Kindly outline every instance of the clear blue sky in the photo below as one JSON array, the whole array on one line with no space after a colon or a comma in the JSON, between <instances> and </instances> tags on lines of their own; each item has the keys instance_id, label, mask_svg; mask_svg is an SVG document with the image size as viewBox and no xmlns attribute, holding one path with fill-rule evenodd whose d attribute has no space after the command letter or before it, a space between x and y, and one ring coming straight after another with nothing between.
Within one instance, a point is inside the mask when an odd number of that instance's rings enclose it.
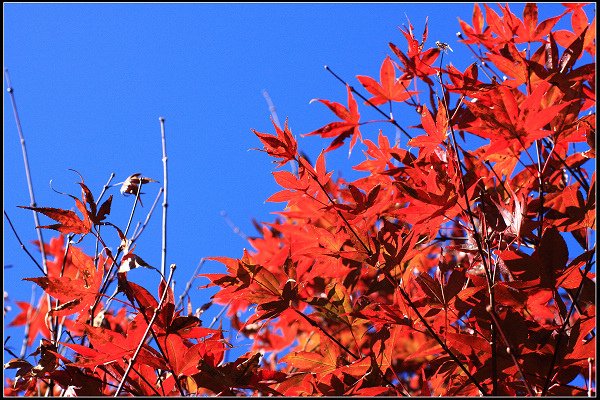
<instances>
[{"instance_id":1,"label":"clear blue sky","mask_svg":"<svg viewBox=\"0 0 600 400\"><path fill-rule=\"evenodd\" d=\"M279 188L270 176L275 167L264 153L247 149L263 147L249 129L272 132L268 108L261 90L268 89L282 121L288 116L293 133L298 137L336 119L322 104L308 104L313 97L345 102L345 88L322 69L325 64L357 86L356 74L378 77L380 64L389 51L390 40L404 50L407 44L397 28L409 17L419 36L428 15L430 47L437 40L449 43L455 51L445 57L461 70L474 61L466 48L457 42L458 16L470 23L473 4L4 4L4 65L10 71L24 131L38 206L72 208L72 200L51 191L49 181L59 191L78 194L78 177L67 168L77 169L96 196L112 171L118 183L136 171L162 181L159 115L166 118L169 175L168 264L176 262L178 295L202 256L238 257L248 244L227 225L220 213L224 209L244 233L255 235L251 219L271 221L282 205L263 202ZM4 94L4 207L25 243L36 238L31 213L15 206L29 204L22 158L9 98ZM10 322L18 310L12 301L30 299L31 284L20 279L40 274L20 248L12 233L4 226L4 248L5 284L13 309L5 319ZM151 265L160 266L161 212L158 208L136 251ZM339 169L345 177L353 177L348 165L362 160L360 143L348 161L344 149L327 156L328 169ZM111 222L125 226L133 198L122 198L115 187ZM328 142L312 137L299 139L301 148L313 159ZM144 208L139 208L135 222L144 218L160 185L145 186ZM156 276L147 270L131 272L130 279L143 283L150 274L151 292L156 293ZM540 5L540 19L559 14L562 7L558 4ZM381 127L393 138L390 128L375 125L362 131L365 137L373 138ZM212 290L194 293L194 308L207 301ZM20 330L10 330L12 346L18 350ZM202 272L216 272L222 265L210 262ZM510 9L521 16L523 4L513 4ZM48 240L54 231L43 232ZM41 215L43 225L51 221Z\"/></svg>"}]
</instances>

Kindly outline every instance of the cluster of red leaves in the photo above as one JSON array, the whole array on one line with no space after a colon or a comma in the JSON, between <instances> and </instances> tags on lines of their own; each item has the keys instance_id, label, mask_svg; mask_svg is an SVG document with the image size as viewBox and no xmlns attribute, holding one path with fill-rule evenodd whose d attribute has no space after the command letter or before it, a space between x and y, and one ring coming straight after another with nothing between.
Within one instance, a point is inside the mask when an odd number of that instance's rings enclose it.
<instances>
[{"instance_id":1,"label":"cluster of red leaves","mask_svg":"<svg viewBox=\"0 0 600 400\"><path fill-rule=\"evenodd\" d=\"M204 328L189 306L187 315L182 315L183 310L177 308L172 287L162 279L159 285L159 301L145 288L127 279L127 272L138 265L149 266L133 250L132 241L116 226L104 220L109 215L112 196L98 208L91 192L82 180L82 200L71 195L84 219L72 211L46 207L21 207L39 212L57 221L54 225L40 226L69 235L69 242L65 243L65 236L54 238L43 247L47 258L45 276L24 279L35 283L45 291L37 306L24 302L17 302L21 311L9 326L25 326L25 350L40 335L44 337L37 348L27 357L15 357L5 364L4 369L17 369L14 379L7 379L5 394L86 396L115 395L123 391L134 395L157 396L195 394L235 394L234 389L257 389L268 393L271 389L262 381L282 380L286 375L259 366L260 353L249 353L230 363L223 363L227 345L221 329ZM93 235L104 245L104 239L99 234L99 226L111 226L116 229L120 243L118 253L114 255L108 248L92 259L71 241L73 235ZM138 195L141 184L155 181L135 173L125 181L126 193ZM125 298L120 308L110 307L109 303L121 292ZM105 302L107 288L115 281L118 291ZM58 336L56 332L66 332L66 336Z\"/></svg>"},{"instance_id":2,"label":"cluster of red leaves","mask_svg":"<svg viewBox=\"0 0 600 400\"><path fill-rule=\"evenodd\" d=\"M409 43L407 53L390 43L398 62L386 57L381 66L380 81L363 75L357 78L372 97L365 103L372 107L387 103L405 103L419 111L422 133L407 142L418 154L394 145L380 132L377 141L364 139L366 159L354 168L369 174L352 182L334 179L325 166L325 152L320 155L314 166L298 153L295 141L274 151L270 146L273 136L256 132L269 154L297 164L297 173L274 171L275 181L283 188L267 200L287 203L276 223L263 223L261 236L250 240L255 252L245 252L241 259L218 258L227 268L226 273L205 275L220 290L213 299L228 306L229 313L239 330L254 341L254 350L271 353L270 361L287 374L286 380L271 387L282 395L585 395L588 388L571 382L578 376L588 378L595 351L594 244L589 242L595 226L595 179L581 166L594 156L595 114L586 114L595 104L595 64L577 65L585 50L594 56L594 22L589 24L581 5L569 6L562 15L538 23L536 4L527 4L522 20L503 5L501 18L487 4L485 18L479 6L474 6L473 27L461 21L464 44L478 47L482 58L463 72L452 66L437 65L445 46L426 48L427 28L418 40L411 25L401 31ZM333 139L326 151L335 150L351 137L350 150L366 134L355 97L356 90L347 85L348 106L320 99L339 119L308 134ZM417 82L425 84L431 103L419 103L417 93L407 89ZM551 31L558 20L571 14L573 31ZM573 235L581 250L570 255L562 233ZM468 149L468 135L488 140L487 145ZM255 311L243 321L240 314L255 306ZM575 152L572 143L585 142ZM285 138L293 137L286 123ZM456 141L459 136L466 140L462 147ZM516 49L526 43L527 51Z\"/></svg>"},{"instance_id":3,"label":"cluster of red leaves","mask_svg":"<svg viewBox=\"0 0 600 400\"><path fill-rule=\"evenodd\" d=\"M227 345L220 329L203 328L197 315L178 309L170 283L161 278L157 296L126 278L132 260L139 260L124 233L117 228L121 245L115 256L107 248L94 259L60 237L43 246L50 258L46 276L26 279L40 285L46 294L36 306L20 301L21 312L12 322L12 326L26 325L29 346L40 333L44 338L31 357L11 359L4 367L17 369L16 378L5 385L5 394L146 395L346 395L369 396L585 395L592 390L574 379L593 375L595 347L595 247L590 240L595 232L595 173L590 176L583 164L595 156L595 63L578 66L584 52L595 55L595 21L589 23L581 4L569 5L562 15L538 23L537 5L527 4L521 20L504 5L501 16L485 4L485 16L475 4L472 25L461 21L464 45L478 47L479 61L464 70L442 65L444 45L426 48L427 24L419 41L412 25L402 30L409 50L389 44L398 62L386 57L381 65L380 82L364 75L357 78L371 96L368 107L397 102L417 110L421 120L408 144L414 151L393 145L380 130L376 141L363 139L355 89L347 86L348 106L320 99L339 119L308 134L334 139L326 151L337 149L350 137L350 149L360 141L366 146L364 161L353 167L368 174L352 182L332 178L323 151L313 165L298 152L298 145L287 123L273 134L254 132L280 167L295 162L297 172L273 172L282 189L267 200L287 204L275 222L261 224L261 236L249 240L254 250L239 258L214 257L227 268L223 273L202 275L218 290L212 301L226 305L233 327L254 341L252 350L231 363L223 362ZM104 245L98 229L109 214L112 197L99 207L83 181L81 199L71 195L84 219L72 211L43 207L31 208L59 222L45 227L67 234L93 235ZM124 295L122 308L109 308L105 293L111 282L118 282L118 292ZM573 31L553 31L554 24L570 14ZM478 148L467 148L468 138L475 136L490 142ZM563 235L572 235L580 248L569 250ZM419 82L429 93L427 104L419 102ZM58 325L69 333L56 338ZM137 186L153 180L136 177ZM401 128L391 115L387 122ZM140 193L136 185L125 193Z\"/></svg>"}]
</instances>

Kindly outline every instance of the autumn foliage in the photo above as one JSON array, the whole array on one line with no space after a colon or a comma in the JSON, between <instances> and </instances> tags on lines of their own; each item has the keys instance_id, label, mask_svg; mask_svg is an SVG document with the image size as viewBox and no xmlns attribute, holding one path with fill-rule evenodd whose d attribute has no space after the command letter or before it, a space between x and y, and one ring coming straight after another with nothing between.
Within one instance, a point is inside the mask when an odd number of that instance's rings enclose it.
<instances>
[{"instance_id":1,"label":"autumn foliage","mask_svg":"<svg viewBox=\"0 0 600 400\"><path fill-rule=\"evenodd\" d=\"M175 297L168 274L149 290L127 279L129 269L147 265L137 253L131 235L108 221L113 197L99 204L81 179L82 196L72 196L78 211L28 206L57 222L46 227L64 234L43 245L49 258L46 276L28 278L47 293L37 303L18 302L21 312L10 325L27 327L27 342L37 347L31 356L12 358L4 367L16 370L16 377L5 382L5 395L69 394L86 395L195 395L376 396L587 395L595 392L595 230L596 178L585 164L595 162L595 63L582 64L595 55L595 18L590 23L581 4L568 4L562 14L539 22L537 5L527 4L521 17L512 13L508 5L499 7L500 15L488 5L474 7L472 22L461 21L460 42L471 49L477 61L462 71L447 61L448 44L431 42L425 22L418 35L411 24L401 29L403 44L390 44L391 54L381 62L380 77L356 76L362 87L345 86L346 104L318 99L337 119L305 135L324 137L327 147L313 163L304 156L287 122L282 127L274 123L274 134L253 131L278 166L273 175L281 189L267 200L283 204L276 221L259 224L260 232L240 258L213 257L225 266L224 273L202 274L205 286L219 289L211 301L225 306L233 328L254 341L250 351L232 362L223 362L229 346L220 327L204 327L199 317ZM335 176L326 163L326 154L344 146L355 150L364 145L364 160L353 167L364 176L351 182ZM101 250L96 257L84 254L72 239L85 236L98 238ZM122 192L138 196L140 187L153 181L138 174L128 181ZM395 109L419 114L419 126L406 127ZM392 144L383 129L398 130L405 139ZM378 122L362 120L363 109L384 115ZM554 29L560 19L570 21L570 30ZM119 250L111 252L107 241L117 240ZM282 168L294 163L294 173Z\"/></svg>"}]
</instances>

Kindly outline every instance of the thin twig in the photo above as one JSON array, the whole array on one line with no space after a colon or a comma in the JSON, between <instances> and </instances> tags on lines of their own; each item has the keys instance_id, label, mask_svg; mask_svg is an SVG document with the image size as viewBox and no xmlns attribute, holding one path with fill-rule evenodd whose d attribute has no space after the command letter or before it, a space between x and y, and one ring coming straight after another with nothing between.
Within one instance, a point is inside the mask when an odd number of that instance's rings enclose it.
<instances>
[{"instance_id":1,"label":"thin twig","mask_svg":"<svg viewBox=\"0 0 600 400\"><path fill-rule=\"evenodd\" d=\"M100 194L97 198L95 203L96 203L97 206L104 195L107 189L111 187L110 183L115 176L115 175L114 171L109 177L108 181L106 183L103 187L103 188Z\"/></svg>"},{"instance_id":2,"label":"thin twig","mask_svg":"<svg viewBox=\"0 0 600 400\"><path fill-rule=\"evenodd\" d=\"M483 247L483 238L480 234L474 219L473 213L470 202L467 189L462 171L464 167L459 155L457 142L453 126L452 119L449 113L448 105L446 101L447 92L443 80L442 69L440 64L438 75L439 83L442 89L442 103L446 110L446 115L452 138L451 145L452 145L457 163L459 179L466 205L465 211L473 229L473 236L476 242L478 251L482 262L487 279L489 298L489 305L493 311L495 307L494 278ZM493 323L490 323L491 338L492 368L492 396L497 395L498 391L497 351L497 333Z\"/></svg>"},{"instance_id":3,"label":"thin twig","mask_svg":"<svg viewBox=\"0 0 600 400\"><path fill-rule=\"evenodd\" d=\"M278 127L281 127L280 121L277 114L275 105L274 104L267 90L263 88L262 94L266 101L269 108L270 113L273 120ZM297 168L295 164L294 163L290 163L290 169L292 174L296 175L297 173Z\"/></svg>"},{"instance_id":4,"label":"thin twig","mask_svg":"<svg viewBox=\"0 0 600 400\"><path fill-rule=\"evenodd\" d=\"M160 117L159 119L161 127L162 154L163 170L163 185L164 189L163 196L163 201L162 205L163 207L162 230L162 246L161 269L161 273L163 277L165 273L166 264L167 246L167 211L168 203L167 198L168 190L167 192L168 184L166 143L165 130L165 117Z\"/></svg>"},{"instance_id":5,"label":"thin twig","mask_svg":"<svg viewBox=\"0 0 600 400\"><path fill-rule=\"evenodd\" d=\"M222 210L220 214L225 220L228 226L232 229L235 234L239 235L242 239L247 240L249 239L249 236L246 234L237 226L235 224L229 217L226 211Z\"/></svg>"},{"instance_id":6,"label":"thin twig","mask_svg":"<svg viewBox=\"0 0 600 400\"><path fill-rule=\"evenodd\" d=\"M338 215L344 222L351 232L362 246L369 255L370 256L374 255L371 248L366 244L364 242L353 228L349 222L340 211L336 206L336 203L323 185L319 180L317 176L313 174L311 170L305 167L304 167L314 180L319 186L328 199L334 209ZM307 161L301 158L297 158L298 165L302 165L301 160Z\"/></svg>"},{"instance_id":7,"label":"thin twig","mask_svg":"<svg viewBox=\"0 0 600 400\"><path fill-rule=\"evenodd\" d=\"M267 90L263 88L262 94L266 101L269 108L269 110L273 119L277 126L281 127L281 125L276 112L276 109Z\"/></svg>"},{"instance_id":8,"label":"thin twig","mask_svg":"<svg viewBox=\"0 0 600 400\"><path fill-rule=\"evenodd\" d=\"M519 372L527 390L528 394L533 397L536 395L532 388L530 383L526 378L521 366L515 356L516 349L512 346L501 327L497 316L495 310L489 305L487 311L491 315L493 323L496 327L499 334L507 347L506 351L508 353Z\"/></svg>"},{"instance_id":9,"label":"thin twig","mask_svg":"<svg viewBox=\"0 0 600 400\"><path fill-rule=\"evenodd\" d=\"M67 236L63 257L61 264L60 277L62 277L67 263L67 259L72 239L75 236L72 233ZM60 332L62 329L62 323L59 323L59 317L55 317L53 320L53 326L55 327L56 333L53 341L55 346L59 347ZM55 309L59 309L58 308L60 304L60 300L56 299L55 302ZM51 318L51 314L49 314L48 318ZM65 320L63 316L63 322Z\"/></svg>"},{"instance_id":10,"label":"thin twig","mask_svg":"<svg viewBox=\"0 0 600 400\"><path fill-rule=\"evenodd\" d=\"M20 246L31 259L39 270L46 276L47 274L42 267L28 250L21 240L6 211L4 209L4 215L7 221L20 245Z\"/></svg>"},{"instance_id":11,"label":"thin twig","mask_svg":"<svg viewBox=\"0 0 600 400\"><path fill-rule=\"evenodd\" d=\"M562 340L565 335L565 330L569 322L571 315L575 309L575 305L578 300L583 288L587 275L590 271L592 266L592 258L596 252L592 252L587 261L581 281L577 289L576 293L565 318L558 332L556 343L550 365L548 370L543 388L541 394L542 397L546 395L551 382L554 369L556 363Z\"/></svg>"},{"instance_id":12,"label":"thin twig","mask_svg":"<svg viewBox=\"0 0 600 400\"><path fill-rule=\"evenodd\" d=\"M169 286L176 268L176 264L172 264L170 270L170 274L166 285L160 300L157 306L154 311L153 315L149 322L145 332L138 345L132 357L129 361L128 366L123 376L115 393L114 397L117 397L120 393L125 382L145 342L147 337L150 332L153 325L166 298L169 291ZM144 315L143 311L140 312Z\"/></svg>"},{"instance_id":13,"label":"thin twig","mask_svg":"<svg viewBox=\"0 0 600 400\"><path fill-rule=\"evenodd\" d=\"M114 268L118 268L117 260L119 256L123 249L123 247L119 245L116 255L111 257L112 263L106 275L106 278L102 284L99 293L104 295L110 284L114 280L114 276L112 273ZM141 193L141 189L143 185L141 178L132 207L126 228L123 234L125 238L126 238L132 222L133 218L139 199ZM95 302L91 308L91 314L93 318L95 310L100 301L100 297L97 297ZM99 225L97 229L96 239L100 241L105 249L107 247L99 233ZM104 223L107 225L111 225L114 227L111 223Z\"/></svg>"},{"instance_id":14,"label":"thin twig","mask_svg":"<svg viewBox=\"0 0 600 400\"><path fill-rule=\"evenodd\" d=\"M13 113L19 136L21 145L22 154L30 199L30 207L37 207L36 203L26 147L25 140L21 124L13 88L10 79L8 69L4 68L4 74L7 84L7 90L10 96ZM37 211L32 210L35 227L41 252L42 262L42 270L46 276L47 274L47 258L44 245L43 235L41 230ZM50 295L46 293L46 297L49 311L51 308L51 300ZM56 336L55 327L50 325L51 338ZM54 385L52 380L50 380L49 389L53 389Z\"/></svg>"},{"instance_id":15,"label":"thin twig","mask_svg":"<svg viewBox=\"0 0 600 400\"><path fill-rule=\"evenodd\" d=\"M8 352L13 358L23 358L21 355L21 357L14 353L10 348L6 346L7 343L10 338L10 336L8 336L5 341L4 344L4 348L3 346L4 351Z\"/></svg>"},{"instance_id":16,"label":"thin twig","mask_svg":"<svg viewBox=\"0 0 600 400\"><path fill-rule=\"evenodd\" d=\"M128 232L130 228L136 208L137 204L138 204L142 186L143 186L143 180L140 179L140 182L137 188L136 196L132 208L124 233L124 236L127 237Z\"/></svg>"},{"instance_id":17,"label":"thin twig","mask_svg":"<svg viewBox=\"0 0 600 400\"><path fill-rule=\"evenodd\" d=\"M146 218L139 231L138 232L136 228L134 231L134 233L132 236L132 243L135 242L145 229L156 206L164 190L162 186L159 190L154 202L153 203L146 217Z\"/></svg>"},{"instance_id":18,"label":"thin twig","mask_svg":"<svg viewBox=\"0 0 600 400\"><path fill-rule=\"evenodd\" d=\"M481 63L481 69L488 78L492 81L492 79L487 74L483 68L484 67L488 69L499 81L501 78L498 73L495 72L487 63L484 59L483 56L479 55L474 51L469 43L466 43L466 44L468 48L473 54ZM457 32L457 34L456 34L459 39L464 40L463 36L461 32Z\"/></svg>"},{"instance_id":19,"label":"thin twig","mask_svg":"<svg viewBox=\"0 0 600 400\"><path fill-rule=\"evenodd\" d=\"M37 207L34 194L33 186L24 136L19 116L14 93L14 88L12 87L9 74L8 69L4 69L4 73L7 84L7 90L10 96L15 121L20 140L23 159L30 199L30 207ZM43 237L39 222L38 213L34 210L32 210L33 216L41 251L43 269L45 276L47 273L47 259L44 247Z\"/></svg>"},{"instance_id":20,"label":"thin twig","mask_svg":"<svg viewBox=\"0 0 600 400\"><path fill-rule=\"evenodd\" d=\"M132 371L136 373L154 392L157 396L161 396L161 395L151 383L141 374L134 368L132 366ZM164 392L163 390L163 394L164 396Z\"/></svg>"},{"instance_id":21,"label":"thin twig","mask_svg":"<svg viewBox=\"0 0 600 400\"><path fill-rule=\"evenodd\" d=\"M338 340L321 327L318 323L302 312L295 308L293 309L296 313L304 318L309 324L318 329L322 332L331 340L335 343L343 350L350 355L357 361L361 358L350 350Z\"/></svg>"},{"instance_id":22,"label":"thin twig","mask_svg":"<svg viewBox=\"0 0 600 400\"><path fill-rule=\"evenodd\" d=\"M578 183L583 187L586 192L589 191L589 184L576 172L578 171L581 173L579 166L577 170L575 170L570 166L566 162L557 152L553 152L553 154L564 167L568 170ZM547 149L553 148L552 142L546 138L542 138L542 142Z\"/></svg>"},{"instance_id":23,"label":"thin twig","mask_svg":"<svg viewBox=\"0 0 600 400\"><path fill-rule=\"evenodd\" d=\"M423 324L431 335L438 343L442 348L459 367L476 386L484 396L488 396L487 392L481 385L466 368L463 364L452 352L430 326L425 319L418 310L415 304L413 303L408 295L400 285L397 285L398 288L401 294ZM393 279L388 272L385 272L386 276L393 281Z\"/></svg>"},{"instance_id":24,"label":"thin twig","mask_svg":"<svg viewBox=\"0 0 600 400\"><path fill-rule=\"evenodd\" d=\"M29 341L29 335L31 324L33 313L33 307L29 307L27 314L27 321L25 325L22 346L19 358L24 358L27 352L28 345ZM32 291L29 305L33 305L35 298L35 285L32 285ZM39 309L35 311L36 314L39 313Z\"/></svg>"},{"instance_id":25,"label":"thin twig","mask_svg":"<svg viewBox=\"0 0 600 400\"><path fill-rule=\"evenodd\" d=\"M192 276L188 281L185 288L183 292L179 297L177 305L175 306L175 310L177 310L181 305L185 297L191 288L192 285L197 276L199 271L202 267L206 260L205 258L202 258L199 262Z\"/></svg>"},{"instance_id":26,"label":"thin twig","mask_svg":"<svg viewBox=\"0 0 600 400\"><path fill-rule=\"evenodd\" d=\"M226 304L221 310L213 319L210 324L209 323L208 329L211 329L219 318L220 318L225 311L229 306L233 300L232 300Z\"/></svg>"},{"instance_id":27,"label":"thin twig","mask_svg":"<svg viewBox=\"0 0 600 400\"><path fill-rule=\"evenodd\" d=\"M588 358L588 397L593 397L593 384L592 386L593 378L593 364L594 358L589 357L591 358Z\"/></svg>"},{"instance_id":28,"label":"thin twig","mask_svg":"<svg viewBox=\"0 0 600 400\"><path fill-rule=\"evenodd\" d=\"M344 80L334 72L330 68L330 67L326 65L323 67L337 79L346 86L350 88L351 91L357 95L368 104L377 111L381 114L386 117L387 122L391 123L399 129L408 139L412 139L413 137L393 119L376 105L374 104L359 92L355 90L353 86L351 86Z\"/></svg>"}]
</instances>

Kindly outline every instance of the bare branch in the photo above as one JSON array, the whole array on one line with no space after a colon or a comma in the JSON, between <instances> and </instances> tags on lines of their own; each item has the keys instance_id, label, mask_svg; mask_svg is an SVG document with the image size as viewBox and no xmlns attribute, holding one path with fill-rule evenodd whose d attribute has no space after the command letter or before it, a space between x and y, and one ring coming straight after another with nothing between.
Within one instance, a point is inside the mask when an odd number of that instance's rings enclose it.
<instances>
[{"instance_id":1,"label":"bare branch","mask_svg":"<svg viewBox=\"0 0 600 400\"><path fill-rule=\"evenodd\" d=\"M159 119L161 127L162 150L163 172L163 186L164 190L163 195L163 201L162 205L163 207L162 230L162 246L161 269L161 273L163 277L165 273L166 264L167 246L167 211L168 203L167 198L168 178L166 145L165 128L165 117L160 117Z\"/></svg>"}]
</instances>

